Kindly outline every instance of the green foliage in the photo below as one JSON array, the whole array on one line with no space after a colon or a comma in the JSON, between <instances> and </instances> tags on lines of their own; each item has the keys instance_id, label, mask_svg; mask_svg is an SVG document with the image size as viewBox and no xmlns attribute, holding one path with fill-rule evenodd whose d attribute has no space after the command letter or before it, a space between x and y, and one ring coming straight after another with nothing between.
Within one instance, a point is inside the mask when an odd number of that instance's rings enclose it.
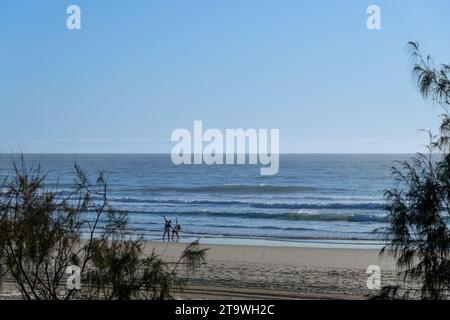
<instances>
[{"instance_id":1,"label":"green foliage","mask_svg":"<svg viewBox=\"0 0 450 320\"><path fill-rule=\"evenodd\" d=\"M387 239L387 244L380 253L391 253L396 259L397 266L404 276L403 298L442 299L449 297L450 281L450 233L448 227L450 219L450 120L447 109L450 105L450 84L448 77L450 70L449 66L444 64L436 68L430 57L423 58L420 52L418 44L412 42L408 44L413 62L413 74L417 81L419 91L423 97L442 107L444 111L440 128L439 134L435 136L430 135L430 141L427 154L418 154L410 161L405 161L398 167L393 167L393 175L397 183L396 187L385 192L390 213L390 225L385 231ZM394 290L385 288L382 295L386 298L399 295L398 287Z\"/></svg>"},{"instance_id":2,"label":"green foliage","mask_svg":"<svg viewBox=\"0 0 450 320\"><path fill-rule=\"evenodd\" d=\"M44 183L45 178L39 166L27 168L22 157L19 166L14 163L14 172L5 178L0 187L0 279L9 278L13 279L25 299L168 299L172 297L171 292L182 287L175 268L170 270L169 265L153 252L150 256L144 256L144 239L127 236L127 214L110 207L107 196L107 178L101 173L93 184L76 164L75 169L76 176L70 193L46 189ZM205 250L200 250L197 242L186 247L180 259L188 262L188 266L195 269L205 260ZM80 267L83 286L81 291L66 288L67 268L73 264Z\"/></svg>"}]
</instances>

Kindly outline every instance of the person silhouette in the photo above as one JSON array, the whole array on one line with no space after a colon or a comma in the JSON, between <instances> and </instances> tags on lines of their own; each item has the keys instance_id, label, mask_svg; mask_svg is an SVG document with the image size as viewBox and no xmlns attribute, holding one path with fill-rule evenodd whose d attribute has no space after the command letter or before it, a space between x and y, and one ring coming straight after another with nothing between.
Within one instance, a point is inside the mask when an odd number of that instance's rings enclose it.
<instances>
[{"instance_id":1,"label":"person silhouette","mask_svg":"<svg viewBox=\"0 0 450 320\"><path fill-rule=\"evenodd\" d=\"M176 218L176 223L174 228L172 228L172 242L174 239L174 235L178 236L177 237L177 240L179 240L179 233L181 230L181 226L182 225L178 224L178 218Z\"/></svg>"},{"instance_id":2,"label":"person silhouette","mask_svg":"<svg viewBox=\"0 0 450 320\"><path fill-rule=\"evenodd\" d=\"M167 239L169 242L170 238L170 234L171 228L173 231L173 228L171 224L171 220L167 220L165 216L163 216L163 217L165 221L164 231L163 236L163 241L165 240L165 236L167 233Z\"/></svg>"}]
</instances>

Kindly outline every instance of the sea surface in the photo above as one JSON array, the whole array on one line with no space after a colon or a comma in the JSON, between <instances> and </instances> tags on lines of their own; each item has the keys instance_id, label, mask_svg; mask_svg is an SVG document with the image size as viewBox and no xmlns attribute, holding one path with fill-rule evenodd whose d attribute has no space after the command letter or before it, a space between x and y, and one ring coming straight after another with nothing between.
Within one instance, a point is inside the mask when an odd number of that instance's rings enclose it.
<instances>
[{"instance_id":1,"label":"sea surface","mask_svg":"<svg viewBox=\"0 0 450 320\"><path fill-rule=\"evenodd\" d=\"M391 175L391 167L398 161L409 159L413 155L395 154L281 154L280 159L280 170L276 176L261 176L258 165L173 165L168 154L26 154L25 161L29 164L40 164L47 175L46 184L51 187L58 181L59 190L69 189L74 179L74 162L78 163L93 179L102 170L109 176L109 197L111 206L129 212L129 228L134 232L142 234L149 240L161 240L164 223L163 216L173 221L178 220L182 227L181 241L185 243L199 238L202 243L219 244L241 244L287 246L350 247L378 247L382 245L381 234L375 230L386 226L387 216L383 191L395 185ZM2 155L0 159L0 175L6 175L11 169L12 155Z\"/></svg>"}]
</instances>

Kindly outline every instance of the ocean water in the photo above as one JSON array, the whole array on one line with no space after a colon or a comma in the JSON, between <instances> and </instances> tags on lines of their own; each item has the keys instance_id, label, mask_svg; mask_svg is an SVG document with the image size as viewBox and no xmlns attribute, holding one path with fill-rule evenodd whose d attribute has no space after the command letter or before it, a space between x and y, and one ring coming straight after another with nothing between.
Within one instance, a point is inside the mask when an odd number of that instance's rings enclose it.
<instances>
[{"instance_id":1,"label":"ocean water","mask_svg":"<svg viewBox=\"0 0 450 320\"><path fill-rule=\"evenodd\" d=\"M257 244L262 245L342 247L381 247L381 234L375 230L386 226L387 213L382 191L395 185L391 175L391 167L398 161L409 159L412 155L372 154L284 154L280 155L280 170L276 176L261 176L257 165L173 165L168 154L106 154L102 155L86 154L71 155L67 154L24 155L26 163L39 163L47 174L46 183L51 187L58 179L60 188L68 188L73 181L75 160L93 179L98 172L103 171L109 176L109 201L115 208L129 211L129 228L134 232L143 234L148 240L161 240L165 216L173 221L178 220L182 227L181 242L187 242L197 239L204 243ZM4 175L11 170L11 156L3 155L0 159L0 174Z\"/></svg>"}]
</instances>

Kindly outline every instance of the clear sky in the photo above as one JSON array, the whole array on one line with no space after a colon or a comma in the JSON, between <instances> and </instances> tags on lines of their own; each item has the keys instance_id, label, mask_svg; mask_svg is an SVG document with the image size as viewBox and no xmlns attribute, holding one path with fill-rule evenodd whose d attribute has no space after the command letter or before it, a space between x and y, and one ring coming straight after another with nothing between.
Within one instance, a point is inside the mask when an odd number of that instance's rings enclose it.
<instances>
[{"instance_id":1,"label":"clear sky","mask_svg":"<svg viewBox=\"0 0 450 320\"><path fill-rule=\"evenodd\" d=\"M0 151L47 152L171 152L170 134L177 128L192 129L194 120L203 120L205 128L280 128L281 152L420 152L427 139L418 129L436 129L441 111L422 100L414 86L405 49L407 41L419 41L424 52L432 54L437 62L450 63L450 2L446 0L426 1L364 0L328 1L246 0L162 1L63 0L17 1L0 1ZM382 30L369 31L366 26L366 8L372 4L380 5ZM81 7L81 30L67 30L66 25L66 9L71 3Z\"/></svg>"}]
</instances>

